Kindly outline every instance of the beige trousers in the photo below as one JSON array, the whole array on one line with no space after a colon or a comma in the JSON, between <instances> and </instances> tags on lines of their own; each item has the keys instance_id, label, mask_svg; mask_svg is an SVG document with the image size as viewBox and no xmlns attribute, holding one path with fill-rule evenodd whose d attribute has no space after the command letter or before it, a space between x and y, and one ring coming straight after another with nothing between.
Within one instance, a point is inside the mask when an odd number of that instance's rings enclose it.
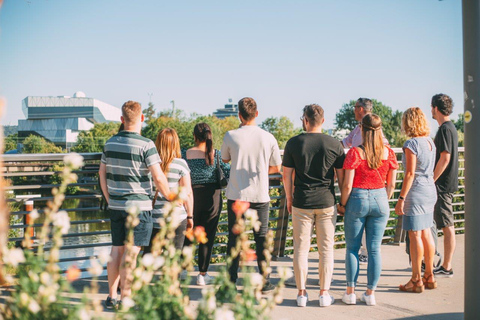
<instances>
[{"instance_id":1,"label":"beige trousers","mask_svg":"<svg viewBox=\"0 0 480 320\"><path fill-rule=\"evenodd\" d=\"M294 270L296 285L298 290L305 290L308 273L308 255L311 245L311 231L314 222L315 224L316 234L319 257L319 268L320 290L329 290L332 278L334 265L334 238L337 214L335 208L331 207L323 209L302 209L293 207L292 210L293 235L294 239Z\"/></svg>"}]
</instances>

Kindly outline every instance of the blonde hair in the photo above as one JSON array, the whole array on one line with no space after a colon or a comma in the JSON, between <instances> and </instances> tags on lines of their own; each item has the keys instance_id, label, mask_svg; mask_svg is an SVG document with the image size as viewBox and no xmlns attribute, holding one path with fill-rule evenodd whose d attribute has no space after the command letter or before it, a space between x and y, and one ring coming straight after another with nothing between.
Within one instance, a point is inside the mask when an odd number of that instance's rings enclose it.
<instances>
[{"instance_id":1,"label":"blonde hair","mask_svg":"<svg viewBox=\"0 0 480 320\"><path fill-rule=\"evenodd\" d=\"M409 138L416 137L429 136L430 130L426 116L422 110L418 107L411 107L404 112L402 118L402 130Z\"/></svg>"},{"instance_id":2,"label":"blonde hair","mask_svg":"<svg viewBox=\"0 0 480 320\"><path fill-rule=\"evenodd\" d=\"M122 115L126 123L135 123L136 121L140 121L140 119L142 112L140 103L133 101L129 101L125 102L122 107Z\"/></svg>"},{"instance_id":3,"label":"blonde hair","mask_svg":"<svg viewBox=\"0 0 480 320\"><path fill-rule=\"evenodd\" d=\"M155 143L156 148L162 161L160 165L163 172L166 174L168 170L170 164L174 158L181 158L180 144L177 132L171 128L163 128L158 134Z\"/></svg>"},{"instance_id":4,"label":"blonde hair","mask_svg":"<svg viewBox=\"0 0 480 320\"><path fill-rule=\"evenodd\" d=\"M369 168L373 169L377 169L381 166L383 157L384 147L381 128L382 128L382 123L381 119L378 115L374 114L366 114L362 119L361 125L362 127L362 134L363 144L365 151L365 155Z\"/></svg>"}]
</instances>

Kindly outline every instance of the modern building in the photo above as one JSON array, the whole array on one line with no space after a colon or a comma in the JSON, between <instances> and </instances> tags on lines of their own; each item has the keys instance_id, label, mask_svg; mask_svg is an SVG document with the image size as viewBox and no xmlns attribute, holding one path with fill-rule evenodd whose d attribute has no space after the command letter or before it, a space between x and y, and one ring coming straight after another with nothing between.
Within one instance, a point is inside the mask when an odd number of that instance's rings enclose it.
<instances>
[{"instance_id":1,"label":"modern building","mask_svg":"<svg viewBox=\"0 0 480 320\"><path fill-rule=\"evenodd\" d=\"M95 123L110 122L120 122L121 110L118 108L93 98L86 97L85 93L78 91L72 97L68 96L28 96L22 102L22 109L27 119L18 121L18 132L19 138L28 136L32 134L41 136L57 145L68 148L72 146L77 141L77 137L80 131L91 129Z\"/></svg>"},{"instance_id":2,"label":"modern building","mask_svg":"<svg viewBox=\"0 0 480 320\"><path fill-rule=\"evenodd\" d=\"M220 119L223 119L227 117L232 116L237 117L238 113L238 105L233 103L231 98L230 98L227 104L225 104L224 108L218 109L214 112L213 111L213 115Z\"/></svg>"}]
</instances>

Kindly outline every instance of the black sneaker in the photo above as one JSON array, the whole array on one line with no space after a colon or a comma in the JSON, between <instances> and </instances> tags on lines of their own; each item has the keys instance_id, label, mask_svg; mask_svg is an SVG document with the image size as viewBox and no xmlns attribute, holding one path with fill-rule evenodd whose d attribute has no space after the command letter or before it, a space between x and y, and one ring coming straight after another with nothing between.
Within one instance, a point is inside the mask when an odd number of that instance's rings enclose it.
<instances>
[{"instance_id":1,"label":"black sneaker","mask_svg":"<svg viewBox=\"0 0 480 320\"><path fill-rule=\"evenodd\" d=\"M104 305L106 309L112 309L116 308L117 304L117 300L116 299L112 299L109 295L105 301L104 300Z\"/></svg>"},{"instance_id":2,"label":"black sneaker","mask_svg":"<svg viewBox=\"0 0 480 320\"><path fill-rule=\"evenodd\" d=\"M261 291L261 292L265 294L266 293L268 293L272 291L276 288L275 285L274 285L268 281L267 281L263 287Z\"/></svg>"},{"instance_id":3,"label":"black sneaker","mask_svg":"<svg viewBox=\"0 0 480 320\"><path fill-rule=\"evenodd\" d=\"M364 255L359 255L359 263L362 264L368 264L368 256Z\"/></svg>"},{"instance_id":4,"label":"black sneaker","mask_svg":"<svg viewBox=\"0 0 480 320\"><path fill-rule=\"evenodd\" d=\"M453 268L449 270L447 270L442 266L441 266L437 268L433 272L436 277L440 277L449 278L453 277Z\"/></svg>"}]
</instances>

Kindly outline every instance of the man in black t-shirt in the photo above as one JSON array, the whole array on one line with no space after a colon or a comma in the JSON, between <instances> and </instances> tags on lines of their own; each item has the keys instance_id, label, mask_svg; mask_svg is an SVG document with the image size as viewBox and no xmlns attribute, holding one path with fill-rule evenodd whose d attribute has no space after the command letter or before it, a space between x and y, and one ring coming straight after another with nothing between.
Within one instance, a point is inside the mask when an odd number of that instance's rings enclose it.
<instances>
[{"instance_id":1,"label":"man in black t-shirt","mask_svg":"<svg viewBox=\"0 0 480 320\"><path fill-rule=\"evenodd\" d=\"M314 104L304 107L302 120L304 129L306 132L292 138L287 142L284 152L283 163L283 177L288 211L292 214L294 245L294 268L295 280L298 291L297 306L305 306L308 299L306 291L306 282L308 274L308 254L311 243L311 235L312 225L315 223L319 256L320 295L319 300L320 306L329 306L335 301L328 292L330 288L334 265L333 250L336 219L334 185L335 171L340 182L343 180L343 164L345 157L343 146L339 141L322 133L322 125L324 121L324 111L319 105Z\"/></svg>"},{"instance_id":2,"label":"man in black t-shirt","mask_svg":"<svg viewBox=\"0 0 480 320\"><path fill-rule=\"evenodd\" d=\"M453 277L453 270L451 264L456 243L455 238L453 206L453 193L458 190L458 138L457 131L449 116L452 112L453 106L453 101L448 95L442 94L438 94L432 97L432 117L439 123L439 128L434 140L436 148L436 163L434 171L434 178L437 189L437 200L434 211L434 217L438 229L442 229L444 236L444 259L443 264L434 270L434 275L442 277Z\"/></svg>"}]
</instances>

